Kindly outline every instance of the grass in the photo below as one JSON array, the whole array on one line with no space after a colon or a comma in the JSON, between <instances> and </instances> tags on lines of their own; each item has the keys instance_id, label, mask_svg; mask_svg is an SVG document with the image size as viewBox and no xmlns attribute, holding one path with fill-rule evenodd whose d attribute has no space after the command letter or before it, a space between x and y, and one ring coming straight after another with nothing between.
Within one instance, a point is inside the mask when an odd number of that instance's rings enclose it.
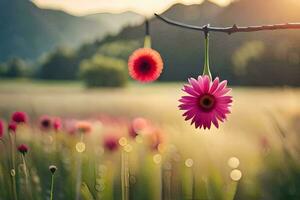
<instances>
[{"instance_id":1,"label":"grass","mask_svg":"<svg viewBox=\"0 0 300 200\"><path fill-rule=\"evenodd\" d=\"M133 168L146 167L141 171L136 171L139 182L132 187L131 195L136 193L135 199L153 199L158 200L160 184L164 186L163 195L170 195L172 199L180 199L180 195L194 193L194 199L208 198L213 200L232 199L229 194L237 188L236 198L244 200L251 199L269 199L265 196L269 195L267 186L261 188L259 176L275 171L275 167L266 168L266 158L270 159L273 164L276 160L272 156L277 157L279 161L282 157L285 146L276 126L271 118L275 118L287 134L286 141L288 141L289 151L294 148L290 143L298 137L293 133L299 131L300 109L300 89L294 88L233 88L234 103L231 115L226 123L222 124L220 129L213 129L209 131L197 130L184 121L177 107L182 83L158 84L142 85L132 84L125 88L119 89L99 89L87 90L78 83L56 83L23 81L19 82L0 81L0 116L7 119L14 110L22 110L28 112L31 118L31 124L35 123L40 115L47 114L66 118L89 119L95 119L103 115L107 115L113 117L131 119L135 117L144 117L149 119L166 133L169 145L176 147L176 153L172 156L178 156L180 161L172 164L171 173L180 173L172 176L172 182L170 190L166 190L168 182L168 161L170 154L163 154L162 172L164 176L162 184L151 176L159 176L160 170L153 164L154 154L147 154L143 161L139 160L131 161ZM42 163L43 159L57 158L53 160L62 168L64 160L58 152L43 152L41 155L33 154L31 161L35 160L39 164L31 163L32 167L37 171L42 167L47 169L46 165ZM231 170L227 163L230 157L237 157L240 162L239 168L243 175L239 184L228 178ZM89 152L83 159L83 168L86 169L90 167L87 163L92 161L99 162L106 167L114 164L113 158L111 161L97 159L95 153ZM109 188L107 193L98 194L100 199L101 195L111 198L120 199L120 193L118 184ZM73 138L64 149L65 153L70 154L70 163L76 156L71 150L76 142ZM75 193L74 188L69 190L56 189L56 191L67 191L64 197L56 195L56 199L71 199ZM96 177L83 172L83 179L91 186ZM106 180L112 181L113 177L118 177L119 170L116 166L114 174L106 174ZM69 169L65 169L68 177L67 183L72 183L75 174L67 173ZM268 145L268 158L262 143L266 137ZM192 160L193 164L191 168L183 167L186 160ZM42 180L47 179L45 169L43 173L39 172ZM181 192L176 193L176 187L182 188ZM98 191L90 189L95 197ZM41 148L39 144L33 143L37 148ZM85 195L89 196L85 190L89 190L84 186ZM31 140L36 140L32 136L28 136ZM120 156L114 155L117 161ZM272 183L272 178L266 185ZM142 183L146 188L140 188ZM119 183L115 179L114 184ZM284 166L278 163L279 167ZM139 174L143 171L144 175ZM164 196L165 199L171 198ZM87 157L92 160L88 161Z\"/></svg>"}]
</instances>

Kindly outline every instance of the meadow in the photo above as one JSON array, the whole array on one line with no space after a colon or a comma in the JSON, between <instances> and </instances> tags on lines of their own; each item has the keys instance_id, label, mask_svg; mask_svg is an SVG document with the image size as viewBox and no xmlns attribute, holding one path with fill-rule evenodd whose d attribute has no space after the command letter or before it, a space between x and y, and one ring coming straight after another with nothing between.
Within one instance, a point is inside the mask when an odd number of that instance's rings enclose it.
<instances>
[{"instance_id":1,"label":"meadow","mask_svg":"<svg viewBox=\"0 0 300 200\"><path fill-rule=\"evenodd\" d=\"M23 111L28 113L30 119L28 125L23 125L16 130L17 143L26 143L29 148L26 158L28 177L24 176L22 161L17 153L17 189L19 199L50 199L51 173L48 169L50 165L58 166L54 178L54 199L129 199L170 200L193 199L230 200L234 199L249 200L257 199L264 200L292 200L300 199L299 183L300 171L299 153L300 107L300 89L285 87L277 88L251 88L235 87L232 92L234 99L232 112L227 122L222 124L219 129L204 130L196 129L184 120L178 107L178 100L182 94L181 89L182 83L130 84L122 89L87 89L77 82L63 83L16 81L0 81L0 118L8 121L13 111ZM44 115L59 116L64 122L77 121L88 121L92 127L90 133L81 137L75 134L68 134L67 127L57 132L50 131L46 132L39 129L39 117ZM161 142L153 149L153 145L149 148L147 135L133 139L128 136L128 124L135 119L144 119L163 134ZM9 174L9 157L5 152L5 146L1 146L0 185L0 200L9 199L11 190ZM113 132L120 135L118 142L119 148L113 151L103 146L104 136ZM80 193L78 198L78 187Z\"/></svg>"}]
</instances>

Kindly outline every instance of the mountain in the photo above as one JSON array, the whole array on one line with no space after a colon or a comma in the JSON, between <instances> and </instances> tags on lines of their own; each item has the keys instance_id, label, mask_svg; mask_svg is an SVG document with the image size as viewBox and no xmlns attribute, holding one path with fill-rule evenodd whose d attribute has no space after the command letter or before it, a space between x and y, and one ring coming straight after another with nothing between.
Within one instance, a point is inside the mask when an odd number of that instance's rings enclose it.
<instances>
[{"instance_id":1,"label":"mountain","mask_svg":"<svg viewBox=\"0 0 300 200\"><path fill-rule=\"evenodd\" d=\"M123 28L127 26L135 26L140 24L144 21L145 17L138 14L134 12L128 11L129 12L117 13L119 14L105 13L101 13L93 14L85 16L85 18L91 20L95 20L99 22L105 26L110 28L109 29L110 33L114 34L119 32Z\"/></svg>"},{"instance_id":2,"label":"mountain","mask_svg":"<svg viewBox=\"0 0 300 200\"><path fill-rule=\"evenodd\" d=\"M300 34L300 30L282 30L278 31L265 31L249 33L237 33L230 35L222 33L211 33L210 36L211 67L213 74L230 80L232 84L253 85L300 85ZM226 7L220 7L210 1L206 1L199 5L188 5L177 4L161 14L173 20L194 25L202 25L209 24L213 26L231 26L235 24L243 26L292 22L300 22L300 4L299 0L239 0L232 3ZM164 60L165 66L161 79L165 81L182 81L192 76L195 77L202 72L204 48L204 35L200 32L175 27L154 18L150 21L153 48L158 50L161 54ZM102 46L113 42L122 41L141 40L144 35L144 25L125 28L122 32L114 37L108 37L98 44Z\"/></svg>"},{"instance_id":3,"label":"mountain","mask_svg":"<svg viewBox=\"0 0 300 200\"><path fill-rule=\"evenodd\" d=\"M123 14L109 14L107 13L103 15L103 20L101 20L101 15L94 16L95 20L90 16L79 17L73 16L61 11L48 9L42 9L38 7L32 2L28 0L0 0L0 61L4 61L15 56L27 59L35 59L47 52L58 46L65 46L74 47L79 46L82 42L92 41L96 38L102 38L109 33L115 33L123 26L131 24L138 16ZM112 24L103 21L107 18L114 18L116 21ZM124 17L122 21L117 20Z\"/></svg>"}]
</instances>

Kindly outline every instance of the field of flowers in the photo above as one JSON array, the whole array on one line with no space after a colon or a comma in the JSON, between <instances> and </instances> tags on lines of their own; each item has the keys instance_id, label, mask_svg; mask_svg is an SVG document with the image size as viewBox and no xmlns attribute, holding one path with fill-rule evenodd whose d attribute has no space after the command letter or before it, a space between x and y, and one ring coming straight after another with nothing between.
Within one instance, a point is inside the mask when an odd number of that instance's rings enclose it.
<instances>
[{"instance_id":1,"label":"field of flowers","mask_svg":"<svg viewBox=\"0 0 300 200\"><path fill-rule=\"evenodd\" d=\"M213 128L209 130L196 129L182 118L182 113L178 108L182 84L172 84L130 85L123 89L94 89L88 90L75 83L54 84L37 82L0 82L0 116L1 120L0 133L0 200L17 199L42 199L125 200L129 199L144 200L181 200L185 199L204 200L231 200L235 199L246 200L300 200L300 163L299 159L300 103L300 90L291 88L234 88L232 92L233 100L232 113L226 122L220 125L219 129Z\"/></svg>"}]
</instances>

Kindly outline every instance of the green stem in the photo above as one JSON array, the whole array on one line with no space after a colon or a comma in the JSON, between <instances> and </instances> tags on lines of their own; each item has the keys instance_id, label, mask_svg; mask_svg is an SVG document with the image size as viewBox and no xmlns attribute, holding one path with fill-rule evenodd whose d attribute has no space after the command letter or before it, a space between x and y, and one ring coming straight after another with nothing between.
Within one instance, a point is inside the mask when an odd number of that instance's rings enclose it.
<instances>
[{"instance_id":1,"label":"green stem","mask_svg":"<svg viewBox=\"0 0 300 200\"><path fill-rule=\"evenodd\" d=\"M11 132L9 132L9 136L11 151L11 168L10 173L12 184L12 188L13 196L14 200L17 200L16 182L16 178L15 175L16 177L15 164L15 144L13 136Z\"/></svg>"},{"instance_id":2,"label":"green stem","mask_svg":"<svg viewBox=\"0 0 300 200\"><path fill-rule=\"evenodd\" d=\"M238 182L234 181L230 183L228 187L229 187L227 193L225 200L234 200L237 190L238 184Z\"/></svg>"},{"instance_id":3,"label":"green stem","mask_svg":"<svg viewBox=\"0 0 300 200\"><path fill-rule=\"evenodd\" d=\"M76 200L79 200L80 198L80 190L82 175L82 152L79 152L78 156L77 169L76 185ZM83 133L80 133L80 141L82 144L83 140Z\"/></svg>"},{"instance_id":4,"label":"green stem","mask_svg":"<svg viewBox=\"0 0 300 200\"><path fill-rule=\"evenodd\" d=\"M210 79L212 79L212 78L209 65L210 64L209 61L209 33L205 33L205 51L204 66L203 75L205 75L209 76Z\"/></svg>"},{"instance_id":5,"label":"green stem","mask_svg":"<svg viewBox=\"0 0 300 200\"><path fill-rule=\"evenodd\" d=\"M25 186L27 194L29 198L32 197L31 192L29 181L28 175L27 166L25 158L25 154L22 154L21 157L22 157L23 167L25 178Z\"/></svg>"},{"instance_id":6,"label":"green stem","mask_svg":"<svg viewBox=\"0 0 300 200\"><path fill-rule=\"evenodd\" d=\"M53 200L53 196L54 182L54 174L52 174L51 179L51 183L50 196L50 200Z\"/></svg>"},{"instance_id":7,"label":"green stem","mask_svg":"<svg viewBox=\"0 0 300 200\"><path fill-rule=\"evenodd\" d=\"M146 35L144 41L144 48L151 48L151 39L150 35Z\"/></svg>"},{"instance_id":8,"label":"green stem","mask_svg":"<svg viewBox=\"0 0 300 200\"><path fill-rule=\"evenodd\" d=\"M121 158L121 176L122 194L122 200L128 200L129 198L129 175L128 160L128 156L126 151L122 149Z\"/></svg>"}]
</instances>

